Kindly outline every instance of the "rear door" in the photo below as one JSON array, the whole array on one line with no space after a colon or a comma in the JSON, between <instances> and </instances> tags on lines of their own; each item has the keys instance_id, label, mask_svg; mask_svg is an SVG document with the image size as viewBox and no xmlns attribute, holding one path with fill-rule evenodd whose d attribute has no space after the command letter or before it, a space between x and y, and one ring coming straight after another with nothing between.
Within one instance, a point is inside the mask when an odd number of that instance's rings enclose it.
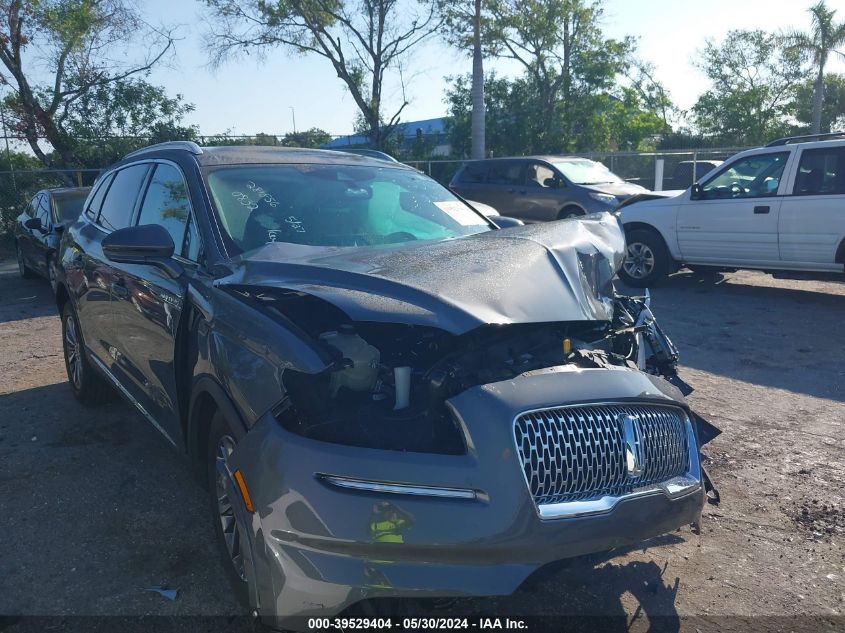
<instances>
[{"instance_id":1,"label":"rear door","mask_svg":"<svg viewBox=\"0 0 845 633\"><path fill-rule=\"evenodd\" d=\"M789 195L784 197L781 209L779 225L779 239L781 259L791 267L818 269L842 270L842 264L835 262L836 252L845 237L845 146L840 145L800 150L797 169L790 185Z\"/></svg>"},{"instance_id":2,"label":"rear door","mask_svg":"<svg viewBox=\"0 0 845 633\"><path fill-rule=\"evenodd\" d=\"M538 221L548 221L557 219L562 204L559 186L563 185L560 176L548 165L538 161L530 161L527 166L525 177L525 196L518 202L526 219Z\"/></svg>"},{"instance_id":3,"label":"rear door","mask_svg":"<svg viewBox=\"0 0 845 633\"><path fill-rule=\"evenodd\" d=\"M18 218L17 232L16 236L17 246L27 266L32 267L32 262L34 249L33 242L36 231L25 226L25 222L30 219L36 217L39 202L43 194L38 193L33 198L22 214Z\"/></svg>"},{"instance_id":4,"label":"rear door","mask_svg":"<svg viewBox=\"0 0 845 633\"><path fill-rule=\"evenodd\" d=\"M525 201L526 189L524 181L524 171L525 161L501 159L503 160L492 160L487 163L487 177L486 184L483 190L483 197L475 198L497 209L501 215L519 218L525 218Z\"/></svg>"},{"instance_id":5,"label":"rear door","mask_svg":"<svg viewBox=\"0 0 845 633\"><path fill-rule=\"evenodd\" d=\"M48 235L53 228L51 202L51 197L47 193L43 193L38 196L38 202L35 208L35 217L39 219L41 223L42 230L33 230L31 233L30 245L31 249L30 254L30 266L39 273L46 276L47 272L46 260Z\"/></svg>"},{"instance_id":6,"label":"rear door","mask_svg":"<svg viewBox=\"0 0 845 633\"><path fill-rule=\"evenodd\" d=\"M135 225L159 224L169 232L174 242L174 257L187 271L176 280L157 267L141 264L113 264L112 302L116 336L114 342L121 359L120 370L129 382L128 386L137 400L171 439L179 436L179 411L177 395L174 350L188 281L199 257L200 243L184 176L176 165L168 162L157 162L142 197Z\"/></svg>"},{"instance_id":7,"label":"rear door","mask_svg":"<svg viewBox=\"0 0 845 633\"><path fill-rule=\"evenodd\" d=\"M485 191L487 176L487 167L488 163L485 161L476 161L467 163L451 184L449 188L468 200L474 200L480 202L485 202Z\"/></svg>"},{"instance_id":8,"label":"rear door","mask_svg":"<svg viewBox=\"0 0 845 633\"><path fill-rule=\"evenodd\" d=\"M767 151L737 159L720 170L702 184L699 199L693 199L688 192L680 201L677 219L677 231L679 248L685 262L757 266L777 265L780 259L778 243L778 223L781 204L781 195L787 188L783 178L790 156L790 151Z\"/></svg>"}]
</instances>

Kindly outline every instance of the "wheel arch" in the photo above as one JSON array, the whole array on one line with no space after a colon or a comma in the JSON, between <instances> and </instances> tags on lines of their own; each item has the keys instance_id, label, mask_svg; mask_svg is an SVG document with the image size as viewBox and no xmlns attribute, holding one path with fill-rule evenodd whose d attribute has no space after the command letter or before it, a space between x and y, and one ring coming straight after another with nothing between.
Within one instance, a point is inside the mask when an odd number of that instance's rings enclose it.
<instances>
[{"instance_id":1,"label":"wheel arch","mask_svg":"<svg viewBox=\"0 0 845 633\"><path fill-rule=\"evenodd\" d=\"M638 230L644 230L655 234L661 239L669 254L674 259L676 256L671 246L671 243L661 231L653 225L643 222L634 221L634 222L625 223L623 226L627 244L628 235L630 232Z\"/></svg>"},{"instance_id":2,"label":"wheel arch","mask_svg":"<svg viewBox=\"0 0 845 633\"><path fill-rule=\"evenodd\" d=\"M845 236L840 242L835 255L834 262L845 265Z\"/></svg>"},{"instance_id":3,"label":"wheel arch","mask_svg":"<svg viewBox=\"0 0 845 633\"><path fill-rule=\"evenodd\" d=\"M58 312L61 317L65 306L70 300L70 295L64 282L60 281L57 286L55 297L55 301Z\"/></svg>"},{"instance_id":4,"label":"wheel arch","mask_svg":"<svg viewBox=\"0 0 845 633\"><path fill-rule=\"evenodd\" d=\"M215 378L209 375L202 375L194 378L193 383L185 428L186 449L195 474L200 482L205 485L204 457L207 452L207 441L210 422L215 412L220 412L226 420L236 438L244 437L248 429L237 409L223 388Z\"/></svg>"},{"instance_id":5,"label":"wheel arch","mask_svg":"<svg viewBox=\"0 0 845 633\"><path fill-rule=\"evenodd\" d=\"M587 215L587 211L583 206L578 203L573 201L569 201L562 206L558 212L557 219L561 219L565 217L564 214L568 209L576 210L582 215Z\"/></svg>"}]
</instances>

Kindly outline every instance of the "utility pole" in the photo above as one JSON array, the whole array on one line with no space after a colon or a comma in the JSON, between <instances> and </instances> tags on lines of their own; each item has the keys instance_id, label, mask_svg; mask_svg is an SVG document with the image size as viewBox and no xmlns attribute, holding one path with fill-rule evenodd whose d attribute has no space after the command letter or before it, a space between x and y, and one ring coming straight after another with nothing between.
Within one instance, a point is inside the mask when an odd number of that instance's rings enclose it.
<instances>
[{"instance_id":1,"label":"utility pole","mask_svg":"<svg viewBox=\"0 0 845 633\"><path fill-rule=\"evenodd\" d=\"M292 118L293 133L295 136L296 132L295 109L293 106L289 106L289 108L291 112Z\"/></svg>"}]
</instances>

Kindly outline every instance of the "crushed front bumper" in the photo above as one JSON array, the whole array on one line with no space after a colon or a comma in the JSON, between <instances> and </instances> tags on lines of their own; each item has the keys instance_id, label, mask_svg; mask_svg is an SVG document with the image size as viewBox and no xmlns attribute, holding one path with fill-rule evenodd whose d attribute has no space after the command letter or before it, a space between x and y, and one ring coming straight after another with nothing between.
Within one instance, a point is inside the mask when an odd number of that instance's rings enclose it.
<instances>
[{"instance_id":1,"label":"crushed front bumper","mask_svg":"<svg viewBox=\"0 0 845 633\"><path fill-rule=\"evenodd\" d=\"M635 543L698 521L705 496L700 482L672 498L660 489L620 500L604 512L553 519L542 518L527 485L513 446L513 420L521 411L578 402L645 402L685 406L679 392L665 381L631 369L554 369L530 373L513 380L472 388L448 401L466 432L468 454L455 456L364 449L314 441L289 433L270 415L263 416L240 442L229 464L242 472L257 510L254 515L238 509L245 524L252 526L247 564L253 605L262 617L275 620L277 626L291 626L290 617L330 616L363 599L377 597L429 597L510 595L536 568L553 561ZM391 483L381 492L338 485L331 477L346 481ZM426 490L468 491L473 494L433 496Z\"/></svg>"}]
</instances>

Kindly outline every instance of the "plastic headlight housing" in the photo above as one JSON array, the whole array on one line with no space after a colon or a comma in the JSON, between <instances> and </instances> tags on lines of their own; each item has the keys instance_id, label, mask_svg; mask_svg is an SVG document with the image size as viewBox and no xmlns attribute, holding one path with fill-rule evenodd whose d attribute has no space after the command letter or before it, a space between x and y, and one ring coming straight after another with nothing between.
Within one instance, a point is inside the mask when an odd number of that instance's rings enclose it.
<instances>
[{"instance_id":1,"label":"plastic headlight housing","mask_svg":"<svg viewBox=\"0 0 845 633\"><path fill-rule=\"evenodd\" d=\"M596 192L592 192L588 194L592 199L605 204L613 204L615 205L618 201L616 197L612 195L603 193Z\"/></svg>"}]
</instances>

